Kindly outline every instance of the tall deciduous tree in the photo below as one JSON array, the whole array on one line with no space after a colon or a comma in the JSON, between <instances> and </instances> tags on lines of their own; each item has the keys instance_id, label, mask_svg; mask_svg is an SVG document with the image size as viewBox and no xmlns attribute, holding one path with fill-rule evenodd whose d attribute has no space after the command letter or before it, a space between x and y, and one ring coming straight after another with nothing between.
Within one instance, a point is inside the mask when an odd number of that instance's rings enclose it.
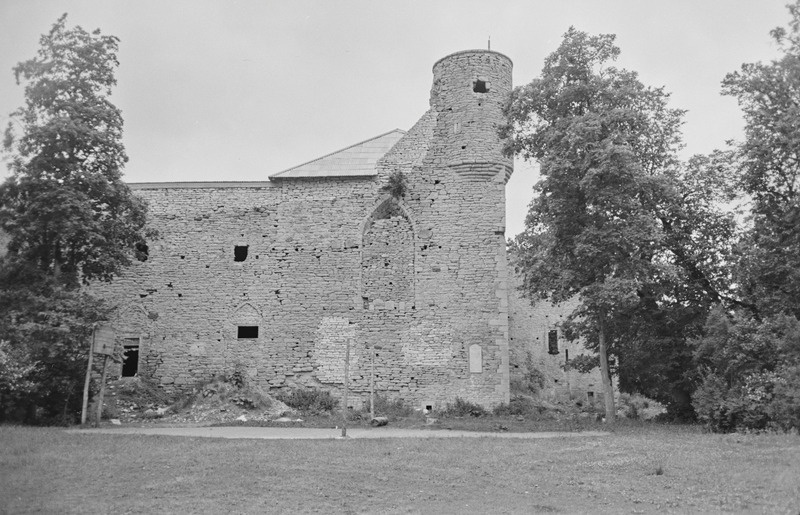
<instances>
[{"instance_id":1,"label":"tall deciduous tree","mask_svg":"<svg viewBox=\"0 0 800 515\"><path fill-rule=\"evenodd\" d=\"M737 98L745 117L745 139L725 155L727 166L737 172L741 188L750 195L752 223L738 247L739 257L734 272L742 309L714 312L709 316L702 335L696 340L694 350L695 366L703 370L702 380L693 398L693 403L700 419L716 430L774 427L787 429L800 427L800 272L800 1L789 6L791 18L788 28L775 28L771 34L782 50L781 57L770 62L744 64L739 71L728 74L723 82L723 93Z\"/></svg>"},{"instance_id":2,"label":"tall deciduous tree","mask_svg":"<svg viewBox=\"0 0 800 515\"><path fill-rule=\"evenodd\" d=\"M4 149L11 154L10 168L14 174L0 186L0 225L11 237L9 250L24 260L36 263L45 273L55 275L66 284L97 279L108 280L128 263L136 245L144 239L145 206L121 180L122 168L127 159L121 139L123 122L121 112L108 99L116 80L114 74L117 65L118 38L103 35L97 30L90 33L79 27L67 28L65 14L40 41L40 48L36 57L18 64L13 70L18 83L25 82L25 105L14 113L5 134Z\"/></svg>"},{"instance_id":3,"label":"tall deciduous tree","mask_svg":"<svg viewBox=\"0 0 800 515\"><path fill-rule=\"evenodd\" d=\"M733 220L717 210L714 201L727 191L709 163L694 162L694 166L682 167L675 156L680 144L681 110L668 108L668 95L663 89L645 87L634 73L609 65L620 54L612 35L590 36L571 27L559 48L547 58L540 78L514 90L507 112L510 122L504 130L510 141L508 151L539 162L541 177L526 222L526 231L518 237L519 265L527 292L533 297L550 298L555 302L578 296L581 303L565 325L568 337L584 337L588 347L597 349L604 386L607 418L615 417L608 354L615 353L629 387L647 390L641 367L647 365L674 384L680 382L684 362L691 362L691 351L686 348L686 334L701 324L709 305L727 295L726 272L721 264L730 250L726 240L733 230ZM703 189L716 192L711 200L703 197ZM689 393L682 392L682 403L689 405ZM653 357L670 358L654 363Z\"/></svg>"},{"instance_id":4,"label":"tall deciduous tree","mask_svg":"<svg viewBox=\"0 0 800 515\"><path fill-rule=\"evenodd\" d=\"M783 52L782 57L767 63L746 63L738 71L728 75L723 82L723 93L737 98L745 118L745 140L738 146L735 163L738 167L743 188L753 199L753 228L746 243L739 279L743 287L743 294L757 306L761 315L769 316L781 312L790 313L800 319L800 1L788 6L791 16L789 28L776 28L771 33Z\"/></svg>"},{"instance_id":5,"label":"tall deciduous tree","mask_svg":"<svg viewBox=\"0 0 800 515\"><path fill-rule=\"evenodd\" d=\"M10 157L11 177L0 186L0 228L8 245L8 253L0 259L0 339L3 343L4 372L0 378L0 415L19 416L19 406L24 406L27 421L69 420L75 408L80 406L80 392L87 350L87 338L93 323L106 317L109 309L81 289L79 285L96 280L109 280L129 263L138 243L144 243L145 206L121 180L122 167L127 160L122 142L122 114L108 99L115 81L118 39L96 31L89 33L79 27L67 28L64 14L41 39L37 56L14 67L17 83L25 83L25 105L13 113L3 144Z\"/></svg>"}]
</instances>

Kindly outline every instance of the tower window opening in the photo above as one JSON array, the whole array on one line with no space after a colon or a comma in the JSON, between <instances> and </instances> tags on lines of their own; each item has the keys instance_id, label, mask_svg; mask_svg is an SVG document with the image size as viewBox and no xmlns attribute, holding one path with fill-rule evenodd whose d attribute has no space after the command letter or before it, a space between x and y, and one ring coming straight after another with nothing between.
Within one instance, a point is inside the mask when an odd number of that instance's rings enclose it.
<instances>
[{"instance_id":1,"label":"tower window opening","mask_svg":"<svg viewBox=\"0 0 800 515\"><path fill-rule=\"evenodd\" d=\"M487 82L479 79L476 79L473 83L473 91L477 93L486 93L488 92L488 88L486 83Z\"/></svg>"},{"instance_id":2,"label":"tower window opening","mask_svg":"<svg viewBox=\"0 0 800 515\"><path fill-rule=\"evenodd\" d=\"M550 330L548 333L548 353L554 355L559 353L558 344L558 330Z\"/></svg>"},{"instance_id":3,"label":"tower window opening","mask_svg":"<svg viewBox=\"0 0 800 515\"><path fill-rule=\"evenodd\" d=\"M246 260L248 253L248 246L245 245L241 246L238 245L234 247L234 261L238 262L242 262Z\"/></svg>"},{"instance_id":4,"label":"tower window opening","mask_svg":"<svg viewBox=\"0 0 800 515\"><path fill-rule=\"evenodd\" d=\"M237 326L237 338L242 339L258 339L259 328L258 326Z\"/></svg>"}]
</instances>

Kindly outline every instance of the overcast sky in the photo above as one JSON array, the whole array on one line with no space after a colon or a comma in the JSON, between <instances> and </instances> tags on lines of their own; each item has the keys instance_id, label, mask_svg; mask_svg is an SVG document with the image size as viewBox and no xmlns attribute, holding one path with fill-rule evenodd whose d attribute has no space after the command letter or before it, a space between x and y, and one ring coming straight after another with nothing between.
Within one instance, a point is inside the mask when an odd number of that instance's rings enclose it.
<instances>
[{"instance_id":1,"label":"overcast sky","mask_svg":"<svg viewBox=\"0 0 800 515\"><path fill-rule=\"evenodd\" d=\"M35 55L39 38L66 11L69 24L120 37L118 85L111 99L122 109L125 122L124 142L130 159L124 176L128 182L218 180L263 180L274 173L395 128L408 130L427 109L434 61L457 50L491 47L514 60L514 85L527 83L540 73L544 57L555 50L569 25L593 34L614 33L623 52L618 65L638 71L643 82L672 92L672 106L689 110L684 128L685 157L723 147L726 140L741 138L742 118L735 99L719 96L721 78L746 62L771 60L779 54L768 33L775 26L788 24L787 0L596 0L442 1L236 0L216 1L190 0L0 0L0 125L5 128L9 113L22 104L22 87L15 84L11 67ZM508 237L521 231L536 169L519 163L508 187ZM9 174L3 166L0 179Z\"/></svg>"}]
</instances>

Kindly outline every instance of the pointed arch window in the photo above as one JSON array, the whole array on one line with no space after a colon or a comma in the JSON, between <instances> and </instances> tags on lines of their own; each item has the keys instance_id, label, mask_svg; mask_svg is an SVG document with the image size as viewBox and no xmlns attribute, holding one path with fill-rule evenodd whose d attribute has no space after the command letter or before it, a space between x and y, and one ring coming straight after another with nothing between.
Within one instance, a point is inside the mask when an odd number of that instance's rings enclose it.
<instances>
[{"instance_id":1,"label":"pointed arch window","mask_svg":"<svg viewBox=\"0 0 800 515\"><path fill-rule=\"evenodd\" d=\"M374 306L377 300L380 305L391 301L396 307L402 303L412 305L414 301L414 233L413 226L407 215L394 198L388 198L375 209L365 224L362 237L361 286L365 309Z\"/></svg>"}]
</instances>

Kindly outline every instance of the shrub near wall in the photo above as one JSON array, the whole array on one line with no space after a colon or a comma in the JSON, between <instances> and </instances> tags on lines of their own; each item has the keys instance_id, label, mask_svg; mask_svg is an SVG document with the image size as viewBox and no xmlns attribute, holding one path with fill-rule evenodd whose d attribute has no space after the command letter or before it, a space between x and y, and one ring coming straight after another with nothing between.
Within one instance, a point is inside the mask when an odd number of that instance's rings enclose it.
<instances>
[{"instance_id":1,"label":"shrub near wall","mask_svg":"<svg viewBox=\"0 0 800 515\"><path fill-rule=\"evenodd\" d=\"M783 430L800 429L800 322L792 316L780 315L759 321L737 314L730 318L719 310L710 315L706 327L706 335L696 342L695 360L707 372L694 394L692 403L699 420L715 431L730 431L746 429L778 429Z\"/></svg>"}]
</instances>

